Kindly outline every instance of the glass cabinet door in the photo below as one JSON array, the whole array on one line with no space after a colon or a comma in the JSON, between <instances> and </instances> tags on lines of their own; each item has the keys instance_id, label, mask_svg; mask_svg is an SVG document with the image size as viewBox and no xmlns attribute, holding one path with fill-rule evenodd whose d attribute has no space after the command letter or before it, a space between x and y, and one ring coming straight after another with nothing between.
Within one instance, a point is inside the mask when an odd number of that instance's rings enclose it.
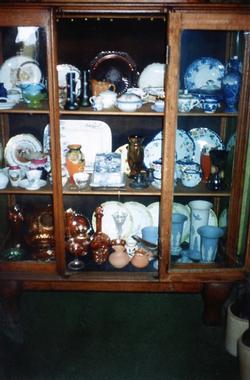
<instances>
[{"instance_id":1,"label":"glass cabinet door","mask_svg":"<svg viewBox=\"0 0 250 380\"><path fill-rule=\"evenodd\" d=\"M50 117L50 110L53 104L53 98L50 94L51 86L51 64L48 66L48 53L51 49L49 39L49 28L50 16L48 12L39 12L28 9L23 10L5 8L1 10L0 21L0 93L1 155L0 183L1 215L1 242L0 265L2 272L11 270L24 271L51 271L55 271L55 254L56 250L54 233L55 221L54 212L55 204L53 195L52 156L53 147L47 152L44 146L44 130L48 124L54 124ZM24 11L26 18L21 17ZM11 16L15 12L15 19Z\"/></svg>"},{"instance_id":2,"label":"glass cabinet door","mask_svg":"<svg viewBox=\"0 0 250 380\"><path fill-rule=\"evenodd\" d=\"M205 269L242 267L245 261L246 241L246 232L249 221L249 171L246 171L249 140L249 19L248 15L235 16L230 24L230 15L222 13L218 16L214 15L211 24L203 14L191 13L182 15L176 14L170 16L170 60L172 55L176 61L170 62L168 73L168 83L175 96L175 105L172 99L168 99L168 106L176 109L176 119L170 117L168 128L174 129L175 139L173 182L173 200L170 251L171 268L175 268L179 265ZM173 74L178 78L176 84L170 84ZM171 28L174 24L179 30L174 32Z\"/></svg>"}]
</instances>

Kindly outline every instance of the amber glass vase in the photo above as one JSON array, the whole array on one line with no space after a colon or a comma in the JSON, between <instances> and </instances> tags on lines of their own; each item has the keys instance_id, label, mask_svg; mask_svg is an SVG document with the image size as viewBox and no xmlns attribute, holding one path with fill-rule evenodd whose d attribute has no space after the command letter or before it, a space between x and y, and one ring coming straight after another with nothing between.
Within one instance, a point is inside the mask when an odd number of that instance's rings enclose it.
<instances>
[{"instance_id":1,"label":"amber glass vase","mask_svg":"<svg viewBox=\"0 0 250 380\"><path fill-rule=\"evenodd\" d=\"M95 263L100 265L105 263L107 261L109 253L110 247L110 239L108 235L102 232L102 224L103 210L101 206L96 208L95 212L96 222L96 231L93 236L90 245L92 253L92 256Z\"/></svg>"},{"instance_id":2,"label":"amber glass vase","mask_svg":"<svg viewBox=\"0 0 250 380\"><path fill-rule=\"evenodd\" d=\"M129 177L133 178L143 169L144 153L144 148L142 144L144 140L144 138L140 136L134 135L133 136L129 136L128 141L129 141L128 148L128 163L130 170Z\"/></svg>"}]
</instances>

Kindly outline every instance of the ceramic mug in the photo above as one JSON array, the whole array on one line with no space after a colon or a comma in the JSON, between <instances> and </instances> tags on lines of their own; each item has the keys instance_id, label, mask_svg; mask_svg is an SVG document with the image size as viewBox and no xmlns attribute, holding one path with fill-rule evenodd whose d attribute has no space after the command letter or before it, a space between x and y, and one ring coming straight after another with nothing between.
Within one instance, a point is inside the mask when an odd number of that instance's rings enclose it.
<instances>
[{"instance_id":1,"label":"ceramic mug","mask_svg":"<svg viewBox=\"0 0 250 380\"><path fill-rule=\"evenodd\" d=\"M214 113L217 109L219 105L218 101L215 99L211 98L208 98L203 101L203 109L205 113Z\"/></svg>"},{"instance_id":2,"label":"ceramic mug","mask_svg":"<svg viewBox=\"0 0 250 380\"><path fill-rule=\"evenodd\" d=\"M42 173L42 170L38 169L31 169L26 172L26 176L29 182L30 187L39 187L39 185Z\"/></svg>"},{"instance_id":3,"label":"ceramic mug","mask_svg":"<svg viewBox=\"0 0 250 380\"><path fill-rule=\"evenodd\" d=\"M20 167L18 166L10 166L9 169L8 174L9 172L9 178L12 186L14 187L18 187L19 185L19 183L22 178L22 172Z\"/></svg>"},{"instance_id":4,"label":"ceramic mug","mask_svg":"<svg viewBox=\"0 0 250 380\"><path fill-rule=\"evenodd\" d=\"M103 101L100 95L96 96L93 96L89 98L89 100L94 110L99 111L101 111L103 108Z\"/></svg>"},{"instance_id":5,"label":"ceramic mug","mask_svg":"<svg viewBox=\"0 0 250 380\"><path fill-rule=\"evenodd\" d=\"M190 112L194 107L198 107L200 106L200 102L199 100L192 97L193 96L182 95L184 96L179 96L178 101L178 108L179 112Z\"/></svg>"},{"instance_id":6,"label":"ceramic mug","mask_svg":"<svg viewBox=\"0 0 250 380\"><path fill-rule=\"evenodd\" d=\"M188 187L194 187L198 185L201 181L201 175L200 171L192 169L186 169L182 171L181 179L183 186Z\"/></svg>"}]
</instances>

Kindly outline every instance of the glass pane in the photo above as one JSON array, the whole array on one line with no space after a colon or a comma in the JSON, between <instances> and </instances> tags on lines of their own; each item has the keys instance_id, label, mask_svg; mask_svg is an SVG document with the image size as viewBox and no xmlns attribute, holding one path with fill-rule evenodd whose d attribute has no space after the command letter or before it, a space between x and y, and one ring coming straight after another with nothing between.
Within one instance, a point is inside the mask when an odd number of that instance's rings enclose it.
<instances>
[{"instance_id":1,"label":"glass pane","mask_svg":"<svg viewBox=\"0 0 250 380\"><path fill-rule=\"evenodd\" d=\"M244 182L244 169L239 164L239 154L244 154L236 150L240 140L245 148L247 143L243 125L238 117L239 110L244 111L243 106L240 102L244 64L243 59L244 55L245 41L244 33L238 32L184 30L181 35L181 50L178 104L178 122L176 132L176 153L174 201L172 227L171 258L173 263L184 263L221 266L238 265L241 261L237 251L240 219L245 223L241 217L239 200L240 184ZM242 236L246 237L242 229Z\"/></svg>"},{"instance_id":2,"label":"glass pane","mask_svg":"<svg viewBox=\"0 0 250 380\"><path fill-rule=\"evenodd\" d=\"M39 109L47 106L47 68L46 59L47 55L46 50L46 38L44 29L36 27L6 27L0 29L1 48L2 47L0 58L1 65L0 68L0 83L2 83L0 90L0 96L7 99L1 99L1 109L20 108L26 108Z\"/></svg>"}]
</instances>

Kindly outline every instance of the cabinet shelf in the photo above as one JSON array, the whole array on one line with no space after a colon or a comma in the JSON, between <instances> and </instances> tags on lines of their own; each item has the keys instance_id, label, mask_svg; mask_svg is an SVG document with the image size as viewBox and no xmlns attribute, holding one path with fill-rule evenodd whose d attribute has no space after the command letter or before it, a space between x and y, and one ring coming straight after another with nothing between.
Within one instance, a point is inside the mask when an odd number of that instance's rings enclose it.
<instances>
[{"instance_id":1,"label":"cabinet shelf","mask_svg":"<svg viewBox=\"0 0 250 380\"><path fill-rule=\"evenodd\" d=\"M60 114L63 115L101 115L113 115L118 116L116 115L122 116L120 115L129 116L164 116L164 112L156 112L151 109L151 104L143 104L141 108L134 112L124 112L114 107L107 109L106 109L99 111L95 111L90 107L81 107L77 110L73 111L65 110L60 110Z\"/></svg>"},{"instance_id":2,"label":"cabinet shelf","mask_svg":"<svg viewBox=\"0 0 250 380\"><path fill-rule=\"evenodd\" d=\"M175 196L183 196L183 197L187 196L191 196L198 197L196 196L223 197L228 197L232 194L231 193L229 189L218 191L211 191L207 189L206 184L207 183L200 182L197 186L190 188L184 186L180 183L179 183L175 186L174 193Z\"/></svg>"}]
</instances>

